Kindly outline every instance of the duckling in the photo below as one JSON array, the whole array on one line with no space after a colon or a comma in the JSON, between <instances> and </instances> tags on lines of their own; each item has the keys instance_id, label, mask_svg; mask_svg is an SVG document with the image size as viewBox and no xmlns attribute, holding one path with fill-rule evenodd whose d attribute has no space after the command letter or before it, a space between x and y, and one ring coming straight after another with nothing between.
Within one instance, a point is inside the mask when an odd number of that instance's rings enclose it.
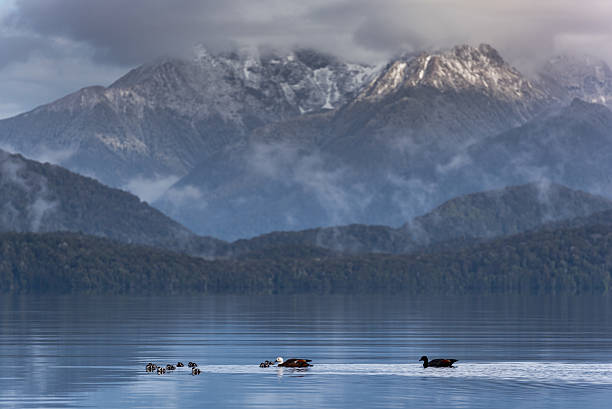
<instances>
[{"instance_id":1,"label":"duckling","mask_svg":"<svg viewBox=\"0 0 612 409\"><path fill-rule=\"evenodd\" d=\"M267 360L265 361L261 363L260 362L260 367L264 367L266 368L274 365L274 362L272 361Z\"/></svg>"},{"instance_id":2,"label":"duckling","mask_svg":"<svg viewBox=\"0 0 612 409\"><path fill-rule=\"evenodd\" d=\"M178 362L176 366L177 367L184 367L184 364L182 362Z\"/></svg>"},{"instance_id":3,"label":"duckling","mask_svg":"<svg viewBox=\"0 0 612 409\"><path fill-rule=\"evenodd\" d=\"M158 367L157 370L157 374L159 375L164 374L166 373L166 369L162 367Z\"/></svg>"},{"instance_id":4,"label":"duckling","mask_svg":"<svg viewBox=\"0 0 612 409\"><path fill-rule=\"evenodd\" d=\"M198 366L197 363L193 362L189 362L188 365L188 367L194 368Z\"/></svg>"},{"instance_id":5,"label":"duckling","mask_svg":"<svg viewBox=\"0 0 612 409\"><path fill-rule=\"evenodd\" d=\"M175 366L171 364L167 364L166 367L167 370L175 370L176 368Z\"/></svg>"},{"instance_id":6,"label":"duckling","mask_svg":"<svg viewBox=\"0 0 612 409\"><path fill-rule=\"evenodd\" d=\"M146 366L146 371L148 372L152 372L156 370L157 368L157 366L156 365L152 363L148 363Z\"/></svg>"},{"instance_id":7,"label":"duckling","mask_svg":"<svg viewBox=\"0 0 612 409\"><path fill-rule=\"evenodd\" d=\"M192 367L192 375L198 375L202 372L201 371L200 369L196 367Z\"/></svg>"}]
</instances>

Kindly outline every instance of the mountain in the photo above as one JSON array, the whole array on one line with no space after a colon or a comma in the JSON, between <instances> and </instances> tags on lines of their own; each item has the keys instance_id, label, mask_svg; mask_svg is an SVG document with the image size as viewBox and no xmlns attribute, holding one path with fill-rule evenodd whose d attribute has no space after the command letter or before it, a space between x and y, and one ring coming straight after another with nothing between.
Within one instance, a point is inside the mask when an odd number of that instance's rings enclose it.
<instances>
[{"instance_id":1,"label":"mountain","mask_svg":"<svg viewBox=\"0 0 612 409\"><path fill-rule=\"evenodd\" d=\"M540 80L551 93L563 100L570 100L574 98L578 98L587 102L604 104L612 109L612 71L605 61L592 56L578 56L563 55L552 58L539 71Z\"/></svg>"},{"instance_id":2,"label":"mountain","mask_svg":"<svg viewBox=\"0 0 612 409\"><path fill-rule=\"evenodd\" d=\"M338 122L350 125L354 120L347 121L346 117L360 115L366 119L356 132L348 129L349 137L356 133L370 139L395 138L409 139L410 144L436 146L441 149L449 148L449 143L465 144L475 139L480 139L521 124L531 118L552 100L545 89L530 81L505 61L493 47L483 44L476 48L465 45L438 52L424 53L412 58L400 58L390 63L376 80L363 90L354 101L343 110Z\"/></svg>"},{"instance_id":3,"label":"mountain","mask_svg":"<svg viewBox=\"0 0 612 409\"><path fill-rule=\"evenodd\" d=\"M488 147L529 125L552 120L575 95L603 102L608 96L609 68L596 60L554 58L537 80L530 80L504 60L492 46L465 46L400 56L377 68L351 63L307 49L281 53L259 49L212 54L200 47L192 60L162 59L137 67L108 87L90 87L27 113L0 122L0 145L37 158L53 161L117 187L129 189L197 233L233 240L281 230L299 230L353 224L397 226L458 195L539 180L538 165L529 165L521 175L507 162L497 162L488 156ZM576 183L568 178L551 178L554 182L593 192L605 192L601 177L591 181L592 171L586 162L576 175L585 183Z\"/></svg>"},{"instance_id":4,"label":"mountain","mask_svg":"<svg viewBox=\"0 0 612 409\"><path fill-rule=\"evenodd\" d=\"M397 225L454 196L469 192L460 185L446 191L435 189L439 178L461 164L462 153L472 144L524 123L556 101L546 90L531 82L503 60L491 46L482 45L477 48L462 45L449 50L399 58L390 63L349 102L337 109L276 122L253 130L244 144L227 148L207 157L187 175L177 182L155 205L201 234L214 234L226 240L253 236L269 231L305 229L313 227L355 223L381 225ZM206 203L186 203L180 199L185 191L196 192Z\"/></svg>"},{"instance_id":5,"label":"mountain","mask_svg":"<svg viewBox=\"0 0 612 409\"><path fill-rule=\"evenodd\" d=\"M199 255L209 255L225 243L217 239L198 237L186 228L145 203L132 194L116 189L107 187L93 179L76 174L56 165L44 164L2 151L0 153L0 231L35 232L73 231L113 239L121 242L143 244L188 252Z\"/></svg>"},{"instance_id":6,"label":"mountain","mask_svg":"<svg viewBox=\"0 0 612 409\"><path fill-rule=\"evenodd\" d=\"M545 183L532 183L507 188L470 194L451 199L425 214L414 219L398 228L381 226L354 225L289 232L275 232L249 239L235 241L225 248L234 256L259 252L272 248L286 246L314 246L342 253L385 253L398 254L414 252L425 247L433 249L448 242L456 246L459 240L485 240L535 230L552 222L559 221L552 226L576 227L579 220L587 220L595 214L612 208L612 200L567 188L560 185ZM590 224L603 224L601 216ZM571 220L577 221L566 225Z\"/></svg>"},{"instance_id":7,"label":"mountain","mask_svg":"<svg viewBox=\"0 0 612 409\"><path fill-rule=\"evenodd\" d=\"M612 208L612 200L582 191L570 189L561 185L545 182L539 182L465 195L447 201L426 214L418 217L403 226L402 229L410 233L414 240L422 245L463 238L489 239L498 237L507 236L538 229L542 226L555 221L568 220L584 217Z\"/></svg>"},{"instance_id":8,"label":"mountain","mask_svg":"<svg viewBox=\"0 0 612 409\"><path fill-rule=\"evenodd\" d=\"M124 186L136 178L151 179L184 175L206 156L214 153L225 146L237 144L254 128L310 112L331 109L342 105L352 98L376 71L371 67L343 62L336 58L309 50L301 50L283 54L253 50L213 54L198 46L194 60L162 59L134 69L108 87L97 86L85 88L61 99L10 119L0 121L0 145L34 158L53 157L62 165L80 173L91 175L111 186Z\"/></svg>"},{"instance_id":9,"label":"mountain","mask_svg":"<svg viewBox=\"0 0 612 409\"><path fill-rule=\"evenodd\" d=\"M473 145L466 154L470 159L471 166L465 166L457 169L451 180L470 181L475 188L485 177L492 184L519 184L529 180L547 180L574 188L606 194L612 180L610 176L612 171L612 111L600 104L588 103L575 98L569 106L537 117L520 127L504 132L497 136Z\"/></svg>"}]
</instances>

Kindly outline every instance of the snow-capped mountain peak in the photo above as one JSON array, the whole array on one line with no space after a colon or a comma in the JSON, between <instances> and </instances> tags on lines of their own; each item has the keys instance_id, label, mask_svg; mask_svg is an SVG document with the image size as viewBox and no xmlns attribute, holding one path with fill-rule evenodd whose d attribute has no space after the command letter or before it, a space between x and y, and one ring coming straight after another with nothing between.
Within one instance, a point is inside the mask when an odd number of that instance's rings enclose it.
<instances>
[{"instance_id":1,"label":"snow-capped mountain peak","mask_svg":"<svg viewBox=\"0 0 612 409\"><path fill-rule=\"evenodd\" d=\"M365 97L375 98L383 96L408 87L426 86L445 91L458 91L468 89L478 89L489 94L495 94L509 100L516 100L521 99L527 94L541 94L540 97L544 97L543 93L534 89L534 85L503 60L497 51L489 45L483 44L476 48L466 45L457 46L452 49L428 53L423 53L415 57L400 58L390 63L380 77L368 87L364 94Z\"/></svg>"}]
</instances>

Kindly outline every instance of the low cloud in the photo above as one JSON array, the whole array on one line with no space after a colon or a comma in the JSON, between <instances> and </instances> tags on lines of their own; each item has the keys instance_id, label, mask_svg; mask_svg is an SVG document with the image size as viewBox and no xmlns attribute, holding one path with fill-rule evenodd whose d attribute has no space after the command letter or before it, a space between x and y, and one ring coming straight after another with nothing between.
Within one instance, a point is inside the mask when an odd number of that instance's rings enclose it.
<instances>
[{"instance_id":1,"label":"low cloud","mask_svg":"<svg viewBox=\"0 0 612 409\"><path fill-rule=\"evenodd\" d=\"M192 208L204 210L208 205L205 192L198 188L192 185L187 185L183 186L178 186L170 188L163 196L164 201L170 204L173 209L175 209L173 213L180 210L183 206L188 206Z\"/></svg>"},{"instance_id":2,"label":"low cloud","mask_svg":"<svg viewBox=\"0 0 612 409\"><path fill-rule=\"evenodd\" d=\"M245 157L245 162L250 173L293 187L299 188L312 196L327 213L330 223L335 224L354 221L367 207L371 203L373 196L365 185L356 181L354 172L348 167L343 165L337 160L328 160L323 153L316 151L306 151L302 148L288 144L255 144ZM291 216L290 220L295 221Z\"/></svg>"},{"instance_id":3,"label":"low cloud","mask_svg":"<svg viewBox=\"0 0 612 409\"><path fill-rule=\"evenodd\" d=\"M444 175L450 172L455 171L469 165L472 161L470 156L464 152L460 152L452 157L449 161L443 164L436 164L436 172L440 174Z\"/></svg>"},{"instance_id":4,"label":"low cloud","mask_svg":"<svg viewBox=\"0 0 612 409\"><path fill-rule=\"evenodd\" d=\"M45 177L37 175L28 175L25 164L19 158L0 153L0 190L7 186L13 193L9 196L5 196L2 205L1 227L8 230L40 232L46 230L43 224L44 219L57 208L59 203L50 197Z\"/></svg>"},{"instance_id":5,"label":"low cloud","mask_svg":"<svg viewBox=\"0 0 612 409\"><path fill-rule=\"evenodd\" d=\"M76 152L76 148L70 147L63 149L56 149L43 146L36 149L31 158L35 160L43 163L47 162L48 163L60 165L71 158Z\"/></svg>"},{"instance_id":6,"label":"low cloud","mask_svg":"<svg viewBox=\"0 0 612 409\"><path fill-rule=\"evenodd\" d=\"M387 181L393 189L392 197L392 201L394 205L400 212L404 220L407 221L430 210L439 194L439 184L433 181L427 181L419 178L411 177L404 177L394 173L389 173L387 176Z\"/></svg>"},{"instance_id":7,"label":"low cloud","mask_svg":"<svg viewBox=\"0 0 612 409\"><path fill-rule=\"evenodd\" d=\"M169 188L179 180L179 177L174 175L169 175L163 176L155 175L154 177L148 178L141 176L130 179L125 185L124 188L137 196L142 200L151 203L160 198L163 194L167 192Z\"/></svg>"}]
</instances>

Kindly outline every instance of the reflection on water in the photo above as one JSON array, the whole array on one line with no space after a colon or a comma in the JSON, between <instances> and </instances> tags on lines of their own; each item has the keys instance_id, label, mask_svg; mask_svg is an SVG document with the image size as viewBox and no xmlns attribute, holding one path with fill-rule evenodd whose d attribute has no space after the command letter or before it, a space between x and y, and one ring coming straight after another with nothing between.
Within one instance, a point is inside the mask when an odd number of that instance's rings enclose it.
<instances>
[{"instance_id":1,"label":"reflection on water","mask_svg":"<svg viewBox=\"0 0 612 409\"><path fill-rule=\"evenodd\" d=\"M612 299L605 297L454 297L437 299L424 297L342 297L338 296L264 297L217 296L213 297L1 297L0 307L0 406L31 407L99 406L150 407L289 407L289 401L307 407L405 407L426 404L430 407L490 407L493 401L496 407L607 407L612 395ZM279 356L312 358L315 366L305 371L275 368L259 368L259 362ZM144 372L146 363L174 363L197 361L203 373L195 377L187 367L162 375ZM460 359L454 369L423 368L417 359L422 355Z\"/></svg>"}]
</instances>

